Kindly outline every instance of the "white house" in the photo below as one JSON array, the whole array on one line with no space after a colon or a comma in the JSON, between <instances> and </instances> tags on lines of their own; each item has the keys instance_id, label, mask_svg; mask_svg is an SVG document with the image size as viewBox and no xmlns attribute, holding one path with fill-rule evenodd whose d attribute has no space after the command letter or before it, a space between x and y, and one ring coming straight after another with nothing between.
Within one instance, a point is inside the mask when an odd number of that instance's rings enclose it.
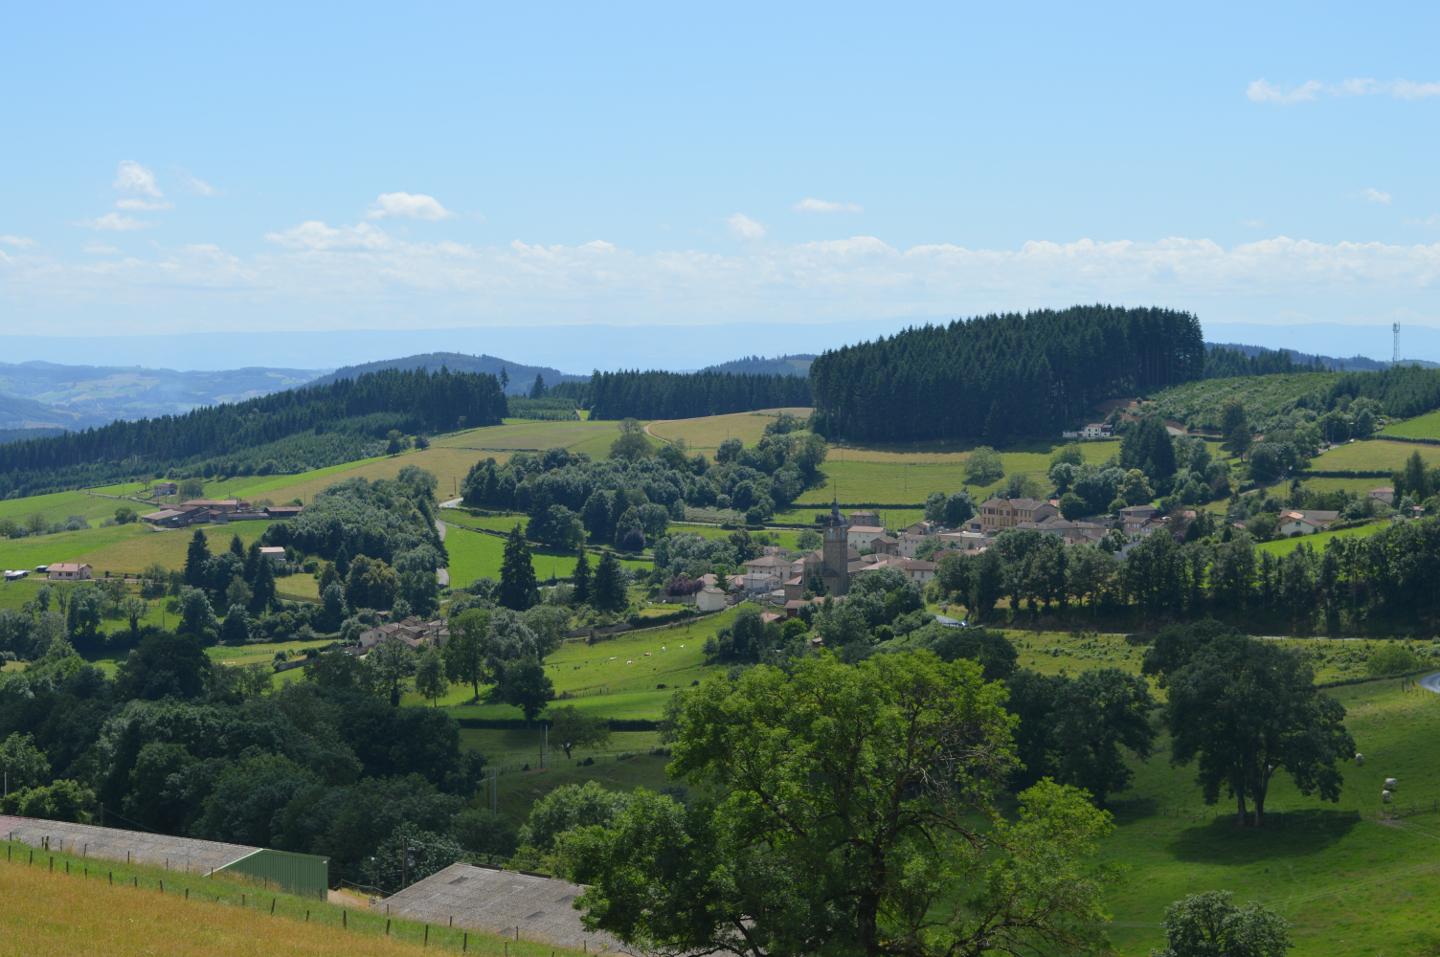
<instances>
[{"instance_id":1,"label":"white house","mask_svg":"<svg viewBox=\"0 0 1440 957\"><path fill-rule=\"evenodd\" d=\"M847 543L849 547L857 549L869 547L873 541L886 535L886 529L877 525L851 525L847 531Z\"/></svg>"},{"instance_id":2,"label":"white house","mask_svg":"<svg viewBox=\"0 0 1440 957\"><path fill-rule=\"evenodd\" d=\"M87 563L75 563L63 562L48 565L47 576L52 580L88 580L92 578L92 566Z\"/></svg>"},{"instance_id":3,"label":"white house","mask_svg":"<svg viewBox=\"0 0 1440 957\"><path fill-rule=\"evenodd\" d=\"M712 612L721 610L725 608L727 601L726 593L717 587L709 586L700 590L695 596L696 607L699 612Z\"/></svg>"},{"instance_id":4,"label":"white house","mask_svg":"<svg viewBox=\"0 0 1440 957\"><path fill-rule=\"evenodd\" d=\"M1281 513L1277 533L1285 537L1315 533L1323 530L1339 519L1339 512L1330 510L1292 510Z\"/></svg>"}]
</instances>

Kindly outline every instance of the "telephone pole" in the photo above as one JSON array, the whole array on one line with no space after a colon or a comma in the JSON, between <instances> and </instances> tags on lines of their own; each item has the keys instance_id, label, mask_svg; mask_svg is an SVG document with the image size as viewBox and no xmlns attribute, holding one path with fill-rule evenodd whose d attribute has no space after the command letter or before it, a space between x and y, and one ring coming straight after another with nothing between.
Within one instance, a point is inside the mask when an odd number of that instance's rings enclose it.
<instances>
[{"instance_id":1,"label":"telephone pole","mask_svg":"<svg viewBox=\"0 0 1440 957\"><path fill-rule=\"evenodd\" d=\"M1392 367L1398 365L1399 355L1399 345L1400 323L1392 323L1393 342L1392 355Z\"/></svg>"}]
</instances>

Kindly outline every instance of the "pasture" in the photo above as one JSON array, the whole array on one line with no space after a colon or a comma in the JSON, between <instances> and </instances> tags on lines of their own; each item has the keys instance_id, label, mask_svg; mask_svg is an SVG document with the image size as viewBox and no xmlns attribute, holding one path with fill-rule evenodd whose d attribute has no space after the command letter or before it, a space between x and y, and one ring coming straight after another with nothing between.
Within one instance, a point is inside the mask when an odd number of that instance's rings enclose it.
<instances>
[{"instance_id":1,"label":"pasture","mask_svg":"<svg viewBox=\"0 0 1440 957\"><path fill-rule=\"evenodd\" d=\"M1440 410L1436 410L1408 419L1389 423L1379 432L1380 438L1389 437L1440 440Z\"/></svg>"},{"instance_id":2,"label":"pasture","mask_svg":"<svg viewBox=\"0 0 1440 957\"><path fill-rule=\"evenodd\" d=\"M1211 889L1230 889L1240 901L1259 900L1289 920L1297 954L1342 957L1434 953L1439 942L1430 903L1440 891L1440 863L1429 850L1440 836L1440 815L1433 810L1440 795L1440 776L1430 743L1440 731L1440 697L1391 679L1327 690L1348 709L1347 724L1366 760L1364 767L1346 766L1344 790L1337 805L1300 795L1284 772L1275 777L1264 829L1237 829L1227 817L1232 804L1204 805L1191 768L1171 768L1165 742L1150 761L1136 764L1134 786L1112 802L1118 828L1102 845L1102 857L1121 868L1121 883L1107 897L1115 920L1110 932L1120 954L1142 957L1161 943L1160 921L1166 904L1186 894ZM1399 778L1398 804L1424 806L1424 812L1382 819L1379 795L1384 777Z\"/></svg>"},{"instance_id":3,"label":"pasture","mask_svg":"<svg viewBox=\"0 0 1440 957\"><path fill-rule=\"evenodd\" d=\"M1319 552L1331 541L1338 538L1359 538L1374 535L1390 525L1389 521L1376 521L1364 525L1269 541L1257 545L1257 550L1270 553L1278 557L1288 554L1304 543Z\"/></svg>"},{"instance_id":4,"label":"pasture","mask_svg":"<svg viewBox=\"0 0 1440 957\"><path fill-rule=\"evenodd\" d=\"M1412 454L1418 452L1428 467L1440 466L1440 446L1372 439L1360 441L1354 441L1330 448L1312 460L1309 469L1316 471L1345 471L1390 472L1398 471ZM1389 484L1381 480L1376 485Z\"/></svg>"},{"instance_id":5,"label":"pasture","mask_svg":"<svg viewBox=\"0 0 1440 957\"><path fill-rule=\"evenodd\" d=\"M0 499L0 520L11 520L23 526L31 516L39 515L48 523L64 522L71 517L79 517L94 525L113 516L118 507L128 506L138 511L144 511L144 507L134 502L123 501L83 491L65 491L20 498Z\"/></svg>"},{"instance_id":6,"label":"pasture","mask_svg":"<svg viewBox=\"0 0 1440 957\"><path fill-rule=\"evenodd\" d=\"M502 537L458 526L450 525L446 539L446 549L449 554L449 570L453 587L462 588L478 578L499 578L505 542ZM559 552L538 548L532 548L532 560L537 576L543 581L553 578L569 578L573 573L578 556L569 552ZM621 558L622 567L633 570L649 570L650 562L641 559ZM599 557L592 552L588 558L593 569ZM444 514L448 523L450 510Z\"/></svg>"}]
</instances>

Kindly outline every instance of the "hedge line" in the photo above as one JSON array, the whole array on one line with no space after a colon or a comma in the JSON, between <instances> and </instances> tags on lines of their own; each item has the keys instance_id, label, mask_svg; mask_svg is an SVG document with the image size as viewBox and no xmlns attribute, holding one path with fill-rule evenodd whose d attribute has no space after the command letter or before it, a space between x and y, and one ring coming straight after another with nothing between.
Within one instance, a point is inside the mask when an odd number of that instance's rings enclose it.
<instances>
[{"instance_id":1,"label":"hedge line","mask_svg":"<svg viewBox=\"0 0 1440 957\"><path fill-rule=\"evenodd\" d=\"M455 719L460 728L492 730L536 730L540 725L534 722L529 722L519 718L484 718L463 717ZM615 732L635 731L642 732L651 732L661 730L661 721L649 719L611 719L607 721L610 731Z\"/></svg>"}]
</instances>

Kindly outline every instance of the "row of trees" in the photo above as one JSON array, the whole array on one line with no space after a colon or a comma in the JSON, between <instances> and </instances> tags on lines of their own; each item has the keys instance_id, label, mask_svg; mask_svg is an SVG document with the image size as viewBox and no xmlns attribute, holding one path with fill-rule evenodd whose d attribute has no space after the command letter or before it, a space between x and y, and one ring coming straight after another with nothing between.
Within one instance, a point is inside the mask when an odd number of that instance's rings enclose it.
<instances>
[{"instance_id":1,"label":"row of trees","mask_svg":"<svg viewBox=\"0 0 1440 957\"><path fill-rule=\"evenodd\" d=\"M810 384L803 376L748 374L707 371L686 373L635 371L595 372L584 387L575 391L594 419L661 419L686 418L781 407L808 407L811 403Z\"/></svg>"},{"instance_id":2,"label":"row of trees","mask_svg":"<svg viewBox=\"0 0 1440 957\"><path fill-rule=\"evenodd\" d=\"M1430 518L1391 525L1372 535L1332 538L1320 551L1303 542L1282 555L1257 548L1250 534L1226 526L1217 535L1180 542L1165 529L1153 532L1121 554L1091 544L1067 546L1058 537L1027 529L1006 531L982 554L946 553L940 558L936 581L940 592L964 603L978 620L990 618L1001 599L1007 600L1012 614L1084 606L1093 621L1124 627L1136 617L1151 621L1209 616L1295 634L1430 633L1440 624L1440 521Z\"/></svg>"},{"instance_id":3,"label":"row of trees","mask_svg":"<svg viewBox=\"0 0 1440 957\"><path fill-rule=\"evenodd\" d=\"M832 438L880 441L951 439L998 444L1020 437L1047 436L1087 413L1096 402L1118 395L1139 393L1200 377L1206 357L1199 324L1194 315L1167 310L1091 306L984 317L912 329L886 338L825 353L810 367L817 429Z\"/></svg>"}]
</instances>

